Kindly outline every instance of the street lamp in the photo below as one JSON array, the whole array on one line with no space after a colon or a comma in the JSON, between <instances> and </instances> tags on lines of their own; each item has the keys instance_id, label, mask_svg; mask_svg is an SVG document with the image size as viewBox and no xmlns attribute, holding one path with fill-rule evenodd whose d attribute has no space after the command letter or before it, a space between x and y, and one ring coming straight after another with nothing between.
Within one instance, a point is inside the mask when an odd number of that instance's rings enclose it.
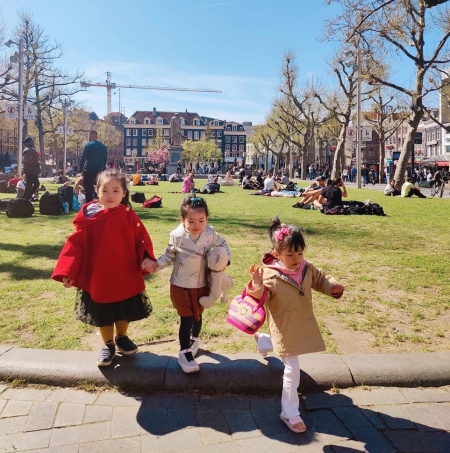
<instances>
[{"instance_id":1,"label":"street lamp","mask_svg":"<svg viewBox=\"0 0 450 453\"><path fill-rule=\"evenodd\" d=\"M4 44L9 47L14 44L20 49L10 57L10 61L19 65L18 69L19 73L18 84L18 134L17 159L17 174L21 177L22 171L22 162L23 140L23 104L24 98L23 93L24 79L23 81L24 73L24 55L31 56L31 51L27 49L24 49L24 39L20 38L18 43L10 39ZM36 50L38 46L37 43L31 43L32 48Z\"/></svg>"},{"instance_id":2,"label":"street lamp","mask_svg":"<svg viewBox=\"0 0 450 453\"><path fill-rule=\"evenodd\" d=\"M74 104L74 100L65 99L62 101L62 106L64 117L64 145L63 166L63 173L64 177L66 175L67 163L67 113L70 107Z\"/></svg>"},{"instance_id":3,"label":"street lamp","mask_svg":"<svg viewBox=\"0 0 450 453\"><path fill-rule=\"evenodd\" d=\"M352 62L344 63L348 67L354 66L352 68L356 71L357 77L357 123L356 127L357 131L357 149L356 153L357 181L357 188L361 188L361 141L362 137L361 122L361 90L360 69L361 51L358 49L355 54L351 51L347 51L344 53L346 57L354 57L356 61Z\"/></svg>"}]
</instances>

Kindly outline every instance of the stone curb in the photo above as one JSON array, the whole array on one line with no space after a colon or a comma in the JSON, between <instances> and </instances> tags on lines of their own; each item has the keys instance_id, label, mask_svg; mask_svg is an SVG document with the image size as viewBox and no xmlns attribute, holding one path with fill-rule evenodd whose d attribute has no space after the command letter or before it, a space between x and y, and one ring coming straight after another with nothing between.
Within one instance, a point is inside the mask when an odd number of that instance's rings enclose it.
<instances>
[{"instance_id":1,"label":"stone curb","mask_svg":"<svg viewBox=\"0 0 450 453\"><path fill-rule=\"evenodd\" d=\"M189 391L243 393L278 393L282 386L283 363L277 357L269 355L265 360L258 354L235 354L231 355L210 353L206 355L201 354L196 358L201 368L200 372L187 375L180 370L176 355L160 355L149 353L138 353L131 356L117 356L111 366L100 368L96 366L97 352L25 349L0 344L0 379L5 380L21 379L31 383L68 387L86 383L117 386L126 389L136 389L151 393L159 391L172 392ZM412 387L450 385L450 352L431 353L370 354L350 355L308 354L300 357L301 375L301 389L305 391L325 390L333 387L345 388L363 385Z\"/></svg>"}]
</instances>

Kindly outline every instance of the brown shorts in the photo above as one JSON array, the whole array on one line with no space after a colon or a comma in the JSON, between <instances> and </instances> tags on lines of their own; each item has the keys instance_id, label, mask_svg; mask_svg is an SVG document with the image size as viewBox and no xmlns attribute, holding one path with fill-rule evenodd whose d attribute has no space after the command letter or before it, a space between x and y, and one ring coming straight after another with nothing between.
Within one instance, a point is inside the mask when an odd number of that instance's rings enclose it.
<instances>
[{"instance_id":1,"label":"brown shorts","mask_svg":"<svg viewBox=\"0 0 450 453\"><path fill-rule=\"evenodd\" d=\"M208 296L210 292L209 286L198 288L183 288L170 284L170 296L174 307L180 317L186 317L193 316L196 321L200 320L200 315L204 312L204 307L199 304L199 297Z\"/></svg>"}]
</instances>

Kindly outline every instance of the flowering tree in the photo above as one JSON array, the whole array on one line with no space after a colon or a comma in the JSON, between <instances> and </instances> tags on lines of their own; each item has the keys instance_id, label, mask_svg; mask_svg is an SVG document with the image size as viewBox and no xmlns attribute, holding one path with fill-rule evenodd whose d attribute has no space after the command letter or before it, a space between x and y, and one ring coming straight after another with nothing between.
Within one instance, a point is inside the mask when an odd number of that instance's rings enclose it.
<instances>
[{"instance_id":1,"label":"flowering tree","mask_svg":"<svg viewBox=\"0 0 450 453\"><path fill-rule=\"evenodd\" d=\"M160 165L167 165L169 158L168 146L167 144L163 144L157 149L153 149L149 151L148 150L147 158L149 162Z\"/></svg>"}]
</instances>

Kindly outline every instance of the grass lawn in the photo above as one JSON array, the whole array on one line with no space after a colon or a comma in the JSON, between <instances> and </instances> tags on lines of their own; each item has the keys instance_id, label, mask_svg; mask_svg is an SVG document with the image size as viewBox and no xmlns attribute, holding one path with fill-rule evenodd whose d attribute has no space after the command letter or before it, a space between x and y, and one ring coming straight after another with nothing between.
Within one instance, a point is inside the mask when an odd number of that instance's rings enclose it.
<instances>
[{"instance_id":1,"label":"grass lawn","mask_svg":"<svg viewBox=\"0 0 450 453\"><path fill-rule=\"evenodd\" d=\"M314 297L316 315L330 353L437 351L450 349L450 295L448 253L450 199L406 199L385 197L382 192L370 191L370 199L382 205L387 216L326 216L317 211L293 209L294 199L253 196L238 187L223 187L224 194L205 195L210 209L210 223L227 240L232 252L232 264L227 271L235 281L230 297L240 292L249 278L248 269L252 263L258 263L263 253L270 250L267 228L268 220L278 214L284 222L297 224L304 230L307 244L306 258L348 286L343 298L337 301L317 293ZM33 217L26 219L10 219L0 211L0 295L2 315L0 319L0 342L22 347L97 350L101 344L96 330L75 320L73 316L74 289L67 290L50 278L56 260L67 236L73 231L72 220L75 214L56 216L40 216L38 207ZM154 310L149 319L131 324L129 335L142 346L140 350L156 352L175 352L177 348L178 319L169 299L170 267L157 274L146 278L147 288ZM184 194L169 192L181 190L181 183L162 182L159 186L137 187L148 197L157 194L163 197L163 209L147 209L135 204L135 209L151 235L157 256L164 252L170 232L179 224L179 204ZM238 331L225 323L227 307L219 303L204 313L203 349L218 352L255 351L253 338ZM348 199L362 200L367 199L368 191L349 188ZM56 191L57 185L47 184L51 191ZM10 194L0 194L0 198L8 198Z\"/></svg>"}]
</instances>

